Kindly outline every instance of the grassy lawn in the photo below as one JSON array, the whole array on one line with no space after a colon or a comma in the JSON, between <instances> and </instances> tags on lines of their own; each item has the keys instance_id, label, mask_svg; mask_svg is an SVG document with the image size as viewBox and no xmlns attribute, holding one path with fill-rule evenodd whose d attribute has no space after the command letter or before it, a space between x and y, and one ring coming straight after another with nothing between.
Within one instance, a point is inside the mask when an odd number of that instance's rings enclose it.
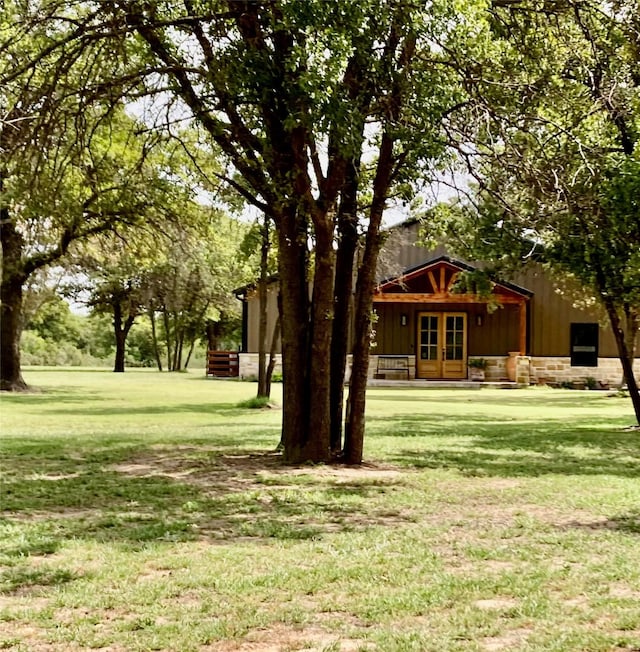
<instances>
[{"instance_id":1,"label":"grassy lawn","mask_svg":"<svg viewBox=\"0 0 640 652\"><path fill-rule=\"evenodd\" d=\"M40 393L1 396L0 649L27 651L105 650L123 652L143 650L270 652L304 650L331 652L363 651L640 650L640 433L624 429L634 421L629 401L602 393L559 390L427 390L375 388L368 392L367 464L361 468L285 467L272 451L279 438L280 411L237 407L255 393L255 384L207 380L198 373L169 375L147 371L111 372L32 369L24 376Z\"/></svg>"}]
</instances>

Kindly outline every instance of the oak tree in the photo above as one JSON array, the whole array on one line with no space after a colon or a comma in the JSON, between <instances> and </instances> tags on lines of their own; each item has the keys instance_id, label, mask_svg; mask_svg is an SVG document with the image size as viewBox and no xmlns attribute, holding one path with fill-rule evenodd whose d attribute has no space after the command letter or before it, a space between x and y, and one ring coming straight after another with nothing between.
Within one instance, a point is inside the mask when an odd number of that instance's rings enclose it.
<instances>
[{"instance_id":1,"label":"oak tree","mask_svg":"<svg viewBox=\"0 0 640 652\"><path fill-rule=\"evenodd\" d=\"M506 2L496 1L487 16L485 57L460 67L462 81L471 99L461 112L450 121L450 132L458 142L460 158L468 164L467 171L478 180L478 203L466 228L475 238L475 254L505 264L519 264L533 257L553 270L578 281L604 308L613 332L638 423L640 419L640 395L633 371L634 355L640 324L640 107L640 21L635 1L539 3L518 0Z\"/></svg>"}]
</instances>

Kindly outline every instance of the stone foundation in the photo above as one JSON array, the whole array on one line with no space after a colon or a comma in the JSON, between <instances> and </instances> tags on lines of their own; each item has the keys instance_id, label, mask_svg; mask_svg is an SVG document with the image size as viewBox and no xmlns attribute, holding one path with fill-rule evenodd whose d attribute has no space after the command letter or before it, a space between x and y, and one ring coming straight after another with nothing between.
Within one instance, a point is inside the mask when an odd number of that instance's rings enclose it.
<instances>
[{"instance_id":1,"label":"stone foundation","mask_svg":"<svg viewBox=\"0 0 640 652\"><path fill-rule=\"evenodd\" d=\"M571 366L571 361L569 357L533 357L530 361L530 383L535 384L541 384L583 381L588 378L592 378L604 385L614 386L620 383L622 379L622 369L620 361L616 358L598 358L598 367L585 367ZM640 359L636 359L634 369L637 378L640 374Z\"/></svg>"},{"instance_id":2,"label":"stone foundation","mask_svg":"<svg viewBox=\"0 0 640 652\"><path fill-rule=\"evenodd\" d=\"M543 357L515 356L515 382L522 385L570 382L584 382L586 378L592 378L605 385L613 386L619 383L622 377L621 363L615 358L599 358L597 367L571 367L570 357ZM485 358L488 364L485 373L485 381L490 382L502 382L508 380L507 363L509 356L475 356ZM239 357L239 376L244 379L258 378L258 353L241 353ZM370 355L369 378L373 379L377 366L377 355ZM415 380L415 355L409 355L409 380ZM275 373L282 373L281 357L279 353L276 357ZM347 359L346 383L349 379L352 359L350 354ZM635 368L636 376L640 376L640 359L636 359ZM406 380L406 373L397 372L398 379ZM394 372L387 372L389 381L395 378Z\"/></svg>"}]
</instances>

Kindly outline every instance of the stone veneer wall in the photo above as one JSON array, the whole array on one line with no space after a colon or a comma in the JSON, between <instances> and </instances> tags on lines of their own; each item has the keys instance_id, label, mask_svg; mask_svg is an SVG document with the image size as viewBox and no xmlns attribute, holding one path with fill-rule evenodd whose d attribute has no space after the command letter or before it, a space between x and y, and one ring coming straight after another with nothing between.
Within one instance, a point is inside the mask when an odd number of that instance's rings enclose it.
<instances>
[{"instance_id":1,"label":"stone veneer wall","mask_svg":"<svg viewBox=\"0 0 640 652\"><path fill-rule=\"evenodd\" d=\"M256 353L239 353L239 376L244 379L257 379L258 375L258 363L259 355ZM282 373L281 354L276 354L276 364L274 369L274 373ZM267 356L267 364L268 362L268 354Z\"/></svg>"},{"instance_id":2,"label":"stone veneer wall","mask_svg":"<svg viewBox=\"0 0 640 652\"><path fill-rule=\"evenodd\" d=\"M612 385L618 384L622 378L622 369L620 361L616 358L598 358L598 367L585 367L571 366L571 361L569 357L532 357L530 361L530 369L531 383L544 384L548 382L560 383L564 381L583 381L587 378L593 378L598 381ZM636 376L640 376L640 359L636 359L634 369Z\"/></svg>"},{"instance_id":3,"label":"stone veneer wall","mask_svg":"<svg viewBox=\"0 0 640 652\"><path fill-rule=\"evenodd\" d=\"M588 377L594 378L598 381L614 385L620 382L622 374L620 362L614 358L599 358L597 367L571 367L570 357L540 357L516 356L516 382L520 384L543 384L548 382L559 383L566 381L583 381ZM488 363L484 379L489 382L505 381L507 377L506 363L509 356L484 356ZM258 354L239 353L239 373L242 378L257 378L258 370ZM370 355L369 378L373 379L377 365L377 355ZM409 379L415 379L415 355L409 355ZM275 371L281 374L281 355L277 354ZM348 382L351 365L351 356L347 356L347 380ZM635 361L636 376L640 376L640 358ZM405 379L405 375L388 373L389 380L396 377Z\"/></svg>"}]
</instances>

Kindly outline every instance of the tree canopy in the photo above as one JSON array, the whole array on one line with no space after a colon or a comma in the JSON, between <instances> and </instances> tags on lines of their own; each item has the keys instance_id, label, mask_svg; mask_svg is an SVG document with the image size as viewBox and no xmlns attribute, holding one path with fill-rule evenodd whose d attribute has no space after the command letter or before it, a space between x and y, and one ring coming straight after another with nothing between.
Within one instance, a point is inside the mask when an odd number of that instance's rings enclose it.
<instances>
[{"instance_id":1,"label":"tree canopy","mask_svg":"<svg viewBox=\"0 0 640 652\"><path fill-rule=\"evenodd\" d=\"M461 68L470 100L450 124L462 158L478 185L469 220L464 221L462 229L474 242L474 255L505 265L520 265L532 257L565 276L575 278L605 309L618 345L619 355L640 423L640 398L633 373L634 348L640 324L640 193L640 61L638 8L636 2L568 2L545 6L524 2L495 3L488 15L487 30L491 36L484 59Z\"/></svg>"}]
</instances>

